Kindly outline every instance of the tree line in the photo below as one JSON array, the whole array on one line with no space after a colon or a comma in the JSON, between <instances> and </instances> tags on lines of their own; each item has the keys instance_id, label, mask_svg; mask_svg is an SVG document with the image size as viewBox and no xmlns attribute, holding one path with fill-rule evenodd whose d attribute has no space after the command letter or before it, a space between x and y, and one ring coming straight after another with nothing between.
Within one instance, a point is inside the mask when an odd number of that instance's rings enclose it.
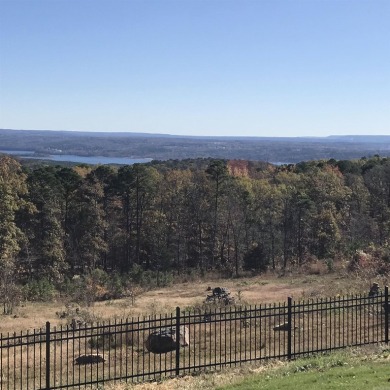
<instances>
[{"instance_id":1,"label":"tree line","mask_svg":"<svg viewBox=\"0 0 390 390\"><path fill-rule=\"evenodd\" d=\"M3 156L0 160L0 253L1 281L3 286L10 286L13 279L22 283L28 280L44 278L54 283L62 283L64 278L87 273L98 268L110 273L126 274L136 267L146 270L173 270L178 272L220 270L229 275L238 275L244 270L260 272L270 268L297 267L315 259L331 263L337 257L349 258L358 250L377 248L383 261L389 261L388 250L390 226L390 159L378 156L356 160L325 160L278 166L257 162L234 160L230 161L205 159L158 162L119 167L82 165L74 167L50 166L27 167L11 157Z\"/></svg>"}]
</instances>

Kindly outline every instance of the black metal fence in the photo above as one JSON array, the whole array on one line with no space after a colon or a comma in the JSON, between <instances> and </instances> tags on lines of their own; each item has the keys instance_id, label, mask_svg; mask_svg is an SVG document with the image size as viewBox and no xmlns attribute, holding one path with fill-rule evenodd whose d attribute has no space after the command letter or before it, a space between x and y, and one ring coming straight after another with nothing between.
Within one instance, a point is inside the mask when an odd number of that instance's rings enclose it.
<instances>
[{"instance_id":1,"label":"black metal fence","mask_svg":"<svg viewBox=\"0 0 390 390\"><path fill-rule=\"evenodd\" d=\"M183 312L178 307L173 314L147 317L75 327L68 326L52 327L47 322L46 329L1 335L0 342L0 389L60 389L76 387L91 388L108 381L143 381L192 373L203 369L230 366L266 359L283 358L288 359L317 352L367 344L389 343L389 310L388 287L383 293L375 296L347 296L294 302L290 297L286 303L242 307L216 308L205 311L196 310ZM174 350L166 353L153 353L148 351L145 342L151 333L162 328L170 328L178 341L184 326L187 330L188 346L182 348L177 342ZM86 361L78 359L84 354Z\"/></svg>"}]
</instances>

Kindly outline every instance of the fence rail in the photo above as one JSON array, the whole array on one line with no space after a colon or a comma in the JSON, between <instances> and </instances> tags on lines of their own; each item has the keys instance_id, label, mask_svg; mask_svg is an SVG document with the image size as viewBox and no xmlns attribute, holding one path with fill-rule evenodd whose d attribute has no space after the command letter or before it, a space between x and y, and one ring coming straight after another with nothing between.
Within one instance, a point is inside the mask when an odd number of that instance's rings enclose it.
<instances>
[{"instance_id":1,"label":"fence rail","mask_svg":"<svg viewBox=\"0 0 390 390\"><path fill-rule=\"evenodd\" d=\"M290 297L285 303L229 308L216 308L205 311L196 310L183 312L177 307L176 313L74 327L70 326L51 327L48 322L45 329L0 335L0 389L43 390L79 387L89 388L108 381L127 381L138 382L191 373L211 367L218 368L267 359L288 359L313 353L359 345L389 342L389 303L388 286L383 293L373 296L358 295L294 302ZM187 330L188 346L182 347L178 341L172 351L165 353L150 353L145 342L150 334L161 329L170 329L176 340L180 340L183 330ZM82 354L95 361L79 361Z\"/></svg>"}]
</instances>

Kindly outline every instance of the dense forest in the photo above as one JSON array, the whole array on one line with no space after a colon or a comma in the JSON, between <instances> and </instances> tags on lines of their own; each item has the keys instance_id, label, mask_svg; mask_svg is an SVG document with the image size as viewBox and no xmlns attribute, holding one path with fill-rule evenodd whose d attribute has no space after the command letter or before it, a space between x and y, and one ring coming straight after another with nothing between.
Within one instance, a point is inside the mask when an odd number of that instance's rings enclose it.
<instances>
[{"instance_id":1,"label":"dense forest","mask_svg":"<svg viewBox=\"0 0 390 390\"><path fill-rule=\"evenodd\" d=\"M77 275L84 275L99 269L108 274L123 275L139 270L183 273L196 271L202 274L215 269L231 276L238 276L243 271L261 272L269 268L282 269L301 266L313 261L322 261L330 267L336 258L353 259L359 251L373 254L385 273L390 262L389 238L390 226L390 158L375 157L356 160L334 160L312 161L280 166L240 160L217 160L205 159L157 162L118 167L81 165L74 167L44 165L29 167L6 155L0 159L0 248L1 286L3 298L13 294L11 286L44 279L57 286Z\"/></svg>"}]
</instances>

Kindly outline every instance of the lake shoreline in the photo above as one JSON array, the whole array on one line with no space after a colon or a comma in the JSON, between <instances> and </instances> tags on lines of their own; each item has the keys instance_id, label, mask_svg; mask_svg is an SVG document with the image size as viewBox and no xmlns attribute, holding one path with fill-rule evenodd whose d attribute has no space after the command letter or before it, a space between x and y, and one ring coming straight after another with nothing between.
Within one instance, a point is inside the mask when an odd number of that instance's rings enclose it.
<instances>
[{"instance_id":1,"label":"lake shoreline","mask_svg":"<svg viewBox=\"0 0 390 390\"><path fill-rule=\"evenodd\" d=\"M138 163L148 163L152 161L152 158L144 158L122 157L91 156L84 156L65 154L52 154L45 156L36 156L34 151L8 150L0 150L0 153L11 155L23 159L46 160L61 162L68 162L84 164L97 165L108 165L112 164L123 165L130 165Z\"/></svg>"}]
</instances>

